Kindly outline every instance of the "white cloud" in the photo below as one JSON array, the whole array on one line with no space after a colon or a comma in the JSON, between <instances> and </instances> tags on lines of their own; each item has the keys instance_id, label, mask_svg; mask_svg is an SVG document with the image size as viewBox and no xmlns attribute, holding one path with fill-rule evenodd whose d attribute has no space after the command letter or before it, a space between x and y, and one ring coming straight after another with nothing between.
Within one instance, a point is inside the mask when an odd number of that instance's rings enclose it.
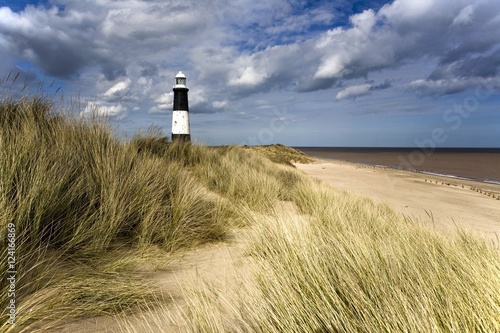
<instances>
[{"instance_id":1,"label":"white cloud","mask_svg":"<svg viewBox=\"0 0 500 333\"><path fill-rule=\"evenodd\" d=\"M191 41L189 37L196 33L200 40L210 31L204 29L213 16L204 14L204 6L194 6L192 1L181 2L152 0L147 2L130 0L116 1L107 0L95 1L88 0L76 1L52 0L52 4L62 6L59 8L55 6L49 8L29 6L23 11L16 13L5 7L1 8L0 23L0 34L9 37L11 52L22 54L30 49L35 56L29 59L51 76L67 78L89 67L98 66L110 81L126 74L126 67L137 59L157 61L165 58L165 54L170 51L170 56L175 57L180 51L178 47Z\"/></svg>"},{"instance_id":2,"label":"white cloud","mask_svg":"<svg viewBox=\"0 0 500 333\"><path fill-rule=\"evenodd\" d=\"M290 16L285 19L277 24L271 26L266 29L266 32L270 34L278 34L286 32L301 32L307 30L311 25L316 24L327 24L331 22L334 17L333 13L325 9L317 8L300 15Z\"/></svg>"},{"instance_id":3,"label":"white cloud","mask_svg":"<svg viewBox=\"0 0 500 333\"><path fill-rule=\"evenodd\" d=\"M80 112L80 116L85 117L93 116L104 117L115 117L121 120L125 118L126 114L127 108L120 104L110 104L100 101L95 102L87 104L84 109Z\"/></svg>"},{"instance_id":4,"label":"white cloud","mask_svg":"<svg viewBox=\"0 0 500 333\"><path fill-rule=\"evenodd\" d=\"M330 56L323 61L314 75L314 78L318 79L329 78L338 78L342 76L342 73L348 61L344 60L342 54L336 54L331 56Z\"/></svg>"},{"instance_id":5,"label":"white cloud","mask_svg":"<svg viewBox=\"0 0 500 333\"><path fill-rule=\"evenodd\" d=\"M212 107L216 109L224 109L228 107L229 103L227 100L223 100L221 101L216 101L212 102Z\"/></svg>"},{"instance_id":6,"label":"white cloud","mask_svg":"<svg viewBox=\"0 0 500 333\"><path fill-rule=\"evenodd\" d=\"M129 87L131 83L131 79L126 79L126 80L118 82L106 91L103 95L104 97L108 99L120 97L124 95Z\"/></svg>"},{"instance_id":7,"label":"white cloud","mask_svg":"<svg viewBox=\"0 0 500 333\"><path fill-rule=\"evenodd\" d=\"M159 110L172 110L173 102L173 92L167 92L169 93L164 93L154 100L156 104L156 108Z\"/></svg>"},{"instance_id":8,"label":"white cloud","mask_svg":"<svg viewBox=\"0 0 500 333\"><path fill-rule=\"evenodd\" d=\"M198 88L196 89L192 89L190 90L189 99L189 104L190 108L195 108L199 106L204 105L207 101L206 92L202 89Z\"/></svg>"},{"instance_id":9,"label":"white cloud","mask_svg":"<svg viewBox=\"0 0 500 333\"><path fill-rule=\"evenodd\" d=\"M339 92L336 96L336 100L339 100L349 98L355 99L357 97L369 94L371 89L372 89L372 85L370 84L362 84L364 85L360 85L352 86L348 87Z\"/></svg>"},{"instance_id":10,"label":"white cloud","mask_svg":"<svg viewBox=\"0 0 500 333\"><path fill-rule=\"evenodd\" d=\"M370 73L378 72L382 69L397 68L404 64L418 61L423 57L442 59L438 67L448 66L448 62L465 59L482 54L483 63L490 63L497 60L487 56L487 51L500 47L500 36L493 35L492 31L500 28L500 22L493 23L493 17L496 10L500 10L500 4L492 1L478 1L472 5L465 0L455 1L443 1L427 0L423 1L397 0L381 8L378 12L367 10L350 18L352 27L339 27L326 31L314 40L315 52L320 55L315 71L311 76L313 80L303 86L304 91L329 88L341 80L365 77ZM475 71L471 67L468 73L464 73L464 67L459 64L455 67L461 69L459 75L473 76ZM449 30L450 26L467 25L468 29ZM480 12L483 17L481 22L477 17ZM490 75L494 75L497 71L493 69ZM482 63L481 68L488 68ZM478 34L484 37L478 39ZM483 6L480 11L478 6Z\"/></svg>"},{"instance_id":11,"label":"white cloud","mask_svg":"<svg viewBox=\"0 0 500 333\"><path fill-rule=\"evenodd\" d=\"M359 29L364 33L366 34L370 32L375 24L377 20L376 14L375 14L373 10L369 9L371 10L366 10L359 14L353 15L350 19L354 27L358 28Z\"/></svg>"},{"instance_id":12,"label":"white cloud","mask_svg":"<svg viewBox=\"0 0 500 333\"><path fill-rule=\"evenodd\" d=\"M118 105L102 106L99 107L100 114L112 117L122 115L126 110L126 109L123 105L119 104Z\"/></svg>"},{"instance_id":13,"label":"white cloud","mask_svg":"<svg viewBox=\"0 0 500 333\"><path fill-rule=\"evenodd\" d=\"M246 67L239 70L240 74L237 76L230 79L228 83L231 86L255 86L263 83L267 76L266 72L258 71L252 67Z\"/></svg>"},{"instance_id":14,"label":"white cloud","mask_svg":"<svg viewBox=\"0 0 500 333\"><path fill-rule=\"evenodd\" d=\"M454 26L458 26L465 25L469 23L473 20L474 14L474 8L473 4L468 6L464 7L460 12L454 19L451 25L452 27Z\"/></svg>"},{"instance_id":15,"label":"white cloud","mask_svg":"<svg viewBox=\"0 0 500 333\"><path fill-rule=\"evenodd\" d=\"M408 87L412 92L413 90L418 97L432 96L436 97L462 92L468 89L477 89L486 90L490 93L499 88L500 83L500 79L496 79L458 78L452 78L450 79L444 79L434 80L420 79L412 81Z\"/></svg>"},{"instance_id":16,"label":"white cloud","mask_svg":"<svg viewBox=\"0 0 500 333\"><path fill-rule=\"evenodd\" d=\"M455 0L444 1L436 0L421 0L417 1L413 0L395 0L390 4L386 5L380 10L380 14L388 18L392 22L398 24L410 23L416 21L418 21L427 16L432 16L441 4L443 8L438 9L445 9L449 4ZM449 9L453 9L450 6ZM441 15L441 13L435 13Z\"/></svg>"},{"instance_id":17,"label":"white cloud","mask_svg":"<svg viewBox=\"0 0 500 333\"><path fill-rule=\"evenodd\" d=\"M464 48L473 48L473 32L457 31L458 36L450 36L449 26L469 24L475 33L485 36L484 43L496 44L499 38L492 35L500 24L486 17L500 7L492 0L475 1L457 0L397 0L385 5L378 11L370 9L349 17L351 26L338 27L322 32L308 31L313 24L333 24L336 13L327 2L315 8L296 13L288 1L242 0L232 1L230 6L213 0L202 6L193 0L146 1L124 0L119 2L110 0L90 1L52 0L51 4L63 6L48 9L41 7L28 7L24 12L16 13L5 7L0 10L0 47L8 52L7 59L17 54L37 65L50 75L66 78L72 78L96 67L107 81L118 82L115 87L106 86L96 93L109 99L122 96L128 100L120 102L149 101L148 110L155 103L149 97L161 94L161 85L168 81L180 65L188 64L194 72L190 79L197 78L196 84L206 91L205 95L223 91L231 98L239 98L256 92L293 87L306 91L331 88L337 81L362 77L385 68L396 68L407 62L416 61L422 56L445 57L453 40ZM36 38L18 38L24 31L36 31ZM304 30L305 34L297 38L286 39L289 32L298 33ZM128 80L132 81L126 88L118 83ZM284 35L278 46L272 41ZM141 67L140 63L150 65L147 69ZM206 98L198 103L208 103ZM149 79L141 77L145 72Z\"/></svg>"},{"instance_id":18,"label":"white cloud","mask_svg":"<svg viewBox=\"0 0 500 333\"><path fill-rule=\"evenodd\" d=\"M23 14L14 12L8 7L0 7L0 31L10 31L18 33L20 38L32 38L41 31L49 29L47 26L43 26L43 23L47 23L46 15L42 12L39 12L33 7L28 6ZM50 10L49 15L54 13L54 10Z\"/></svg>"},{"instance_id":19,"label":"white cloud","mask_svg":"<svg viewBox=\"0 0 500 333\"><path fill-rule=\"evenodd\" d=\"M156 106L151 107L148 111L148 114L163 114L168 113L164 110L160 109Z\"/></svg>"}]
</instances>

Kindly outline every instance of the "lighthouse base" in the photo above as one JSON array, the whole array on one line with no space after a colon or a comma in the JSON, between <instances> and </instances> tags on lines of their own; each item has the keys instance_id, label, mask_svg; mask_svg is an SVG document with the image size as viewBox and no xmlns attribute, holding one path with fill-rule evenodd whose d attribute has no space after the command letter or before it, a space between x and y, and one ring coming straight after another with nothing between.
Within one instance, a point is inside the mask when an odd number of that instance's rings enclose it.
<instances>
[{"instance_id":1,"label":"lighthouse base","mask_svg":"<svg viewBox=\"0 0 500 333\"><path fill-rule=\"evenodd\" d=\"M186 142L190 142L191 140L190 134L172 134L172 136L171 140L174 141Z\"/></svg>"},{"instance_id":2,"label":"lighthouse base","mask_svg":"<svg viewBox=\"0 0 500 333\"><path fill-rule=\"evenodd\" d=\"M183 141L190 141L190 134L189 115L188 111L184 110L173 110L172 127L172 141L176 140Z\"/></svg>"}]
</instances>

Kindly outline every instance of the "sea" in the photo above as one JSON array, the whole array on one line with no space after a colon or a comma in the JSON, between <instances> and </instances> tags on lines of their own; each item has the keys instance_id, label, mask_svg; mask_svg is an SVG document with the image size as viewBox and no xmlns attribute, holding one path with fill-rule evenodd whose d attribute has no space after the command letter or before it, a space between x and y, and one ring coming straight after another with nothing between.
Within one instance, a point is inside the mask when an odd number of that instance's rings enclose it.
<instances>
[{"instance_id":1,"label":"sea","mask_svg":"<svg viewBox=\"0 0 500 333\"><path fill-rule=\"evenodd\" d=\"M312 157L324 159L331 159L361 164L394 168L448 177L465 179L500 185L500 148L387 148L315 147L293 147Z\"/></svg>"}]
</instances>

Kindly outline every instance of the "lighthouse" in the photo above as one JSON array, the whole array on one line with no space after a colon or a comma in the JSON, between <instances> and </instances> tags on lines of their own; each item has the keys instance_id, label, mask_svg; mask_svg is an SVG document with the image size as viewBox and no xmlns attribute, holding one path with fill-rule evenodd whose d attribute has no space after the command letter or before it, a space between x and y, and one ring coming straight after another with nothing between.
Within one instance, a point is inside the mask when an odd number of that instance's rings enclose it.
<instances>
[{"instance_id":1,"label":"lighthouse","mask_svg":"<svg viewBox=\"0 0 500 333\"><path fill-rule=\"evenodd\" d=\"M173 105L172 128L172 141L176 140L183 141L190 141L189 109L188 104L188 90L186 83L186 76L180 70L175 77L175 84L173 88L174 96Z\"/></svg>"}]
</instances>

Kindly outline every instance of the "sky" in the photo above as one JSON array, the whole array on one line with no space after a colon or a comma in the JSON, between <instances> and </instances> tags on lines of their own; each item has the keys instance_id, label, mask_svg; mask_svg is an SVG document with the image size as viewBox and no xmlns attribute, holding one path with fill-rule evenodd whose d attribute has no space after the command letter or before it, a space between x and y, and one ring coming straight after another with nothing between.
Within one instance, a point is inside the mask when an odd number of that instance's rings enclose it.
<instances>
[{"instance_id":1,"label":"sky","mask_svg":"<svg viewBox=\"0 0 500 333\"><path fill-rule=\"evenodd\" d=\"M189 90L191 136L197 142L211 145L280 143L293 146L394 147L419 147L423 149L438 147L500 147L500 2L496 0L303 1L299 0L54 0L38 1L0 0L0 89L13 91L26 85L35 91L41 86L45 94L68 102L80 102L71 110L81 118L96 113L107 117L120 137L129 138L152 129L170 137L174 79L178 70L185 73Z\"/></svg>"}]
</instances>

